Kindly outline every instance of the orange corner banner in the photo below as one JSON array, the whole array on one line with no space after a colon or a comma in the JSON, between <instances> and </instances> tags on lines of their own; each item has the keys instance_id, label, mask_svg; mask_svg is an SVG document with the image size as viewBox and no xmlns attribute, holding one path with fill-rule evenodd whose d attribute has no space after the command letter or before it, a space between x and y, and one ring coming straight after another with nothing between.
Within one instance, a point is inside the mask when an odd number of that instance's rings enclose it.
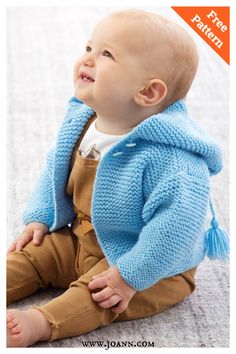
<instances>
[{"instance_id":1,"label":"orange corner banner","mask_svg":"<svg viewBox=\"0 0 236 354\"><path fill-rule=\"evenodd\" d=\"M230 34L230 11L229 7L191 7L180 7L172 7L173 10L188 23L195 32L199 34L224 61L228 64L230 63L230 46L229 42Z\"/></svg>"}]
</instances>

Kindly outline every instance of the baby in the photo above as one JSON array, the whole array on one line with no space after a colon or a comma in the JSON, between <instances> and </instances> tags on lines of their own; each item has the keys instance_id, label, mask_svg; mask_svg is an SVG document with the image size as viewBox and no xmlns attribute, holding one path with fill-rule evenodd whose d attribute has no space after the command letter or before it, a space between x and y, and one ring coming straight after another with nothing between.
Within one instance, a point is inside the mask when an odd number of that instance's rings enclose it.
<instances>
[{"instance_id":1,"label":"baby","mask_svg":"<svg viewBox=\"0 0 236 354\"><path fill-rule=\"evenodd\" d=\"M194 42L184 30L174 23L156 14L136 10L114 12L96 26L82 56L75 64L74 75L75 96L70 100L66 116L58 135L56 147L49 151L45 167L24 213L25 228L20 236L9 248L7 260L7 299L9 304L32 294L40 288L51 286L65 289L64 293L48 303L22 311L12 309L7 311L7 346L12 347L25 347L40 341L51 341L82 334L115 321L122 321L142 318L162 312L190 295L194 289L196 268L206 255L216 258L225 258L228 251L227 245L224 255L211 254L209 232L205 235L203 229L209 201L209 176L218 173L222 168L220 151L215 143L188 116L186 105L183 100L189 91L198 66L198 56ZM211 233L218 227L214 216Z\"/></svg>"}]
</instances>

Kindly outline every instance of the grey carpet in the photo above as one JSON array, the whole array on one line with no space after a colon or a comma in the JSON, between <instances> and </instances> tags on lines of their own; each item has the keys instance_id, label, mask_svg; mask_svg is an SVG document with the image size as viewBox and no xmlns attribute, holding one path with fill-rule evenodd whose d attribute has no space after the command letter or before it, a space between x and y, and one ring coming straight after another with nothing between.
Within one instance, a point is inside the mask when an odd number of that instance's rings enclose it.
<instances>
[{"instance_id":1,"label":"grey carpet","mask_svg":"<svg viewBox=\"0 0 236 354\"><path fill-rule=\"evenodd\" d=\"M7 32L8 36L8 157L8 232L7 236L8 246L16 238L22 229L22 213L35 181L41 170L47 149L54 143L57 131L63 118L68 98L73 94L72 83L72 73L74 60L82 51L91 30L97 21L119 7L90 7L64 7L19 7L8 8ZM197 274L197 288L193 295L164 313L141 320L113 324L84 335L47 344L38 344L34 347L82 347L82 340L154 341L156 347L229 347L229 273L228 264L205 260L199 267ZM228 214L229 184L228 163L228 133L229 71L227 65L196 35L186 25L170 8L145 8L148 10L155 11L177 21L191 32L197 43L200 54L200 65L197 77L188 98L188 105L194 119L220 143L223 149L224 169L220 175L212 178L212 194L217 214L222 226L228 231ZM61 292L51 289L47 291L42 291L12 306L21 309L37 304L44 303Z\"/></svg>"}]
</instances>

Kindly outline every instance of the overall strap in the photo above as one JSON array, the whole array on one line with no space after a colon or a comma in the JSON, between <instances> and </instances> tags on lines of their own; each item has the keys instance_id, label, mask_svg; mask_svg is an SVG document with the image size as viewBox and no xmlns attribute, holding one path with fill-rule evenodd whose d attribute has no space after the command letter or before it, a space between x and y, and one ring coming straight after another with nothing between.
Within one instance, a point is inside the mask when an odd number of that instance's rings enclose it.
<instances>
[{"instance_id":1,"label":"overall strap","mask_svg":"<svg viewBox=\"0 0 236 354\"><path fill-rule=\"evenodd\" d=\"M78 149L80 145L82 140L90 126L94 121L96 119L96 115L94 112L94 115L88 119L88 120L85 126L76 143L73 149L73 151L71 159L71 167L72 169L75 160L75 156L76 152Z\"/></svg>"}]
</instances>

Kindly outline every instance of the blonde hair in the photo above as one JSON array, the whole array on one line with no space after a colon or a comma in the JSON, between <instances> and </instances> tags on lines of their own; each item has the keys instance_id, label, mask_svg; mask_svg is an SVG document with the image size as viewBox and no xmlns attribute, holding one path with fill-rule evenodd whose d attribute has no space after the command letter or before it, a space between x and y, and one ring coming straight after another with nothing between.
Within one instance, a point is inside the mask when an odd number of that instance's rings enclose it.
<instances>
[{"instance_id":1,"label":"blonde hair","mask_svg":"<svg viewBox=\"0 0 236 354\"><path fill-rule=\"evenodd\" d=\"M157 14L144 11L131 9L131 10L116 11L110 15L114 17L121 17L128 21L133 20L142 23L146 28L152 48L154 47L155 51L150 52L149 58L151 62L156 61L156 64L151 65L153 75L164 81L167 86L168 92L163 104L166 106L179 99L183 99L187 94L191 86L197 70L199 58L196 46L190 35L180 26L174 22L167 19Z\"/></svg>"}]
</instances>

